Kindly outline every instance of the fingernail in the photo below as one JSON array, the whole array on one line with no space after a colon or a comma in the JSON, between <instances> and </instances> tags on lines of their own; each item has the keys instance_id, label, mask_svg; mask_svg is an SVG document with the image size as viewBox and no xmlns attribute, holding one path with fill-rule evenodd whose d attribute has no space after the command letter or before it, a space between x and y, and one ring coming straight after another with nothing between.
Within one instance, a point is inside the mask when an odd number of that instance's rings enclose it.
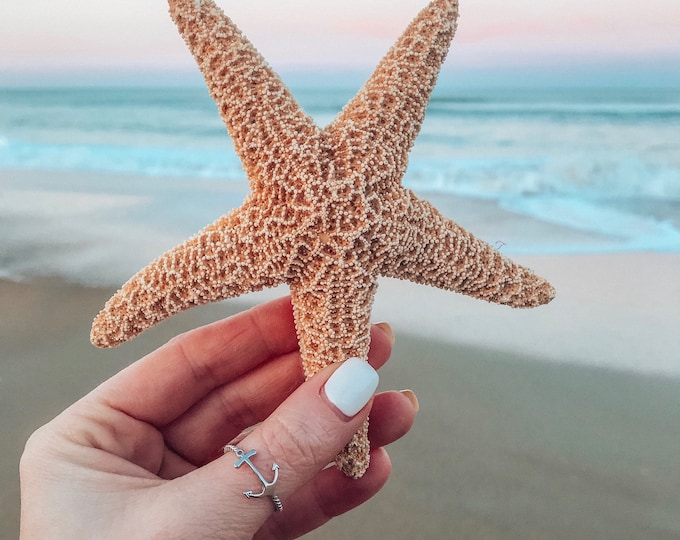
<instances>
[{"instance_id":1,"label":"fingernail","mask_svg":"<svg viewBox=\"0 0 680 540\"><path fill-rule=\"evenodd\" d=\"M379 379L377 372L365 361L358 358L350 358L343 363L331 376L327 381L324 387L325 393L330 402L342 412L345 416L352 417L358 413L369 401L375 392L378 385Z\"/></svg>"},{"instance_id":2,"label":"fingernail","mask_svg":"<svg viewBox=\"0 0 680 540\"><path fill-rule=\"evenodd\" d=\"M402 394L410 401L416 413L419 411L419 402L416 395L412 390L408 389L400 391L401 395Z\"/></svg>"},{"instance_id":3,"label":"fingernail","mask_svg":"<svg viewBox=\"0 0 680 540\"><path fill-rule=\"evenodd\" d=\"M395 335L390 325L386 322L380 322L375 325L377 326L383 330L388 336L392 344L394 343L395 339Z\"/></svg>"}]
</instances>

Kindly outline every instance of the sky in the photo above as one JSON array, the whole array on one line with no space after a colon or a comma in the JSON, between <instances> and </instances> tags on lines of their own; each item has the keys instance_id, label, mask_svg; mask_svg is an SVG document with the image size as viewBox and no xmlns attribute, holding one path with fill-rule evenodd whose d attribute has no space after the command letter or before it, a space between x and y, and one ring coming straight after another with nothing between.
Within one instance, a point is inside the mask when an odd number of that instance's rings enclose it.
<instances>
[{"instance_id":1,"label":"sky","mask_svg":"<svg viewBox=\"0 0 680 540\"><path fill-rule=\"evenodd\" d=\"M525 76L566 81L572 76L680 85L680 0L513 0L461 0L459 27L445 70L466 78L509 79ZM150 79L196 70L167 13L166 2L157 0L1 0L0 5L0 85L43 78L78 77L84 81L120 77ZM408 23L427 2L419 0L218 0L219 5L225 10L277 70L366 70L375 65Z\"/></svg>"}]
</instances>

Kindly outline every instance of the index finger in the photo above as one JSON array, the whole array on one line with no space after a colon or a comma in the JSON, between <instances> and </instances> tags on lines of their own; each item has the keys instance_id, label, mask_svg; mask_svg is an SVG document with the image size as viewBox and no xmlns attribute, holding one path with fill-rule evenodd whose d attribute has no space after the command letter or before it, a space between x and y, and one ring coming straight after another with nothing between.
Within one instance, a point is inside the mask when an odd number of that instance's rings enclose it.
<instances>
[{"instance_id":1,"label":"index finger","mask_svg":"<svg viewBox=\"0 0 680 540\"><path fill-rule=\"evenodd\" d=\"M128 367L104 383L96 391L96 396L112 407L130 416L157 426L163 426L175 419L214 389L242 375L267 360L296 350L298 346L290 298L284 297L258 306L228 318L177 336L164 345Z\"/></svg>"}]
</instances>

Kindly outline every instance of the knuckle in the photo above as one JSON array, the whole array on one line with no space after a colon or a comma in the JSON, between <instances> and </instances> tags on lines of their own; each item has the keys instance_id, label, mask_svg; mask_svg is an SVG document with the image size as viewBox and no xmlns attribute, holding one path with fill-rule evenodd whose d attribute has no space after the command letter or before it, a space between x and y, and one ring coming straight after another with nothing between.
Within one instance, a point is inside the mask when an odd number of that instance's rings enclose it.
<instances>
[{"instance_id":1,"label":"knuckle","mask_svg":"<svg viewBox=\"0 0 680 540\"><path fill-rule=\"evenodd\" d=\"M303 418L299 421L289 424L276 417L271 417L272 421L263 434L264 443L270 455L281 461L286 462L290 467L303 470L325 465L323 457L325 454L324 449L327 445L327 437L325 432L320 433L317 425L312 425ZM295 428L291 429L292 424Z\"/></svg>"}]
</instances>

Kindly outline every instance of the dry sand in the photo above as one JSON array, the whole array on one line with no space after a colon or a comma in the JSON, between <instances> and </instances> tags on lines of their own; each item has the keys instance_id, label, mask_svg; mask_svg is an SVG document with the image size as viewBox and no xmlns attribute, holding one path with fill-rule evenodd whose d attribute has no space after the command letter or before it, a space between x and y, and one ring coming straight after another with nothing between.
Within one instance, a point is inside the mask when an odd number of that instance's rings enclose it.
<instances>
[{"instance_id":1,"label":"dry sand","mask_svg":"<svg viewBox=\"0 0 680 540\"><path fill-rule=\"evenodd\" d=\"M537 539L680 539L680 379L577 365L596 360L612 346L622 365L637 366L642 351L673 355L658 365L677 366L678 288L674 276L680 275L680 258L676 255L624 255L594 257L549 257L532 261L535 268L556 281L560 295L554 306L542 312L499 311L480 302L470 303L456 295L417 288L421 293L386 282L379 292L376 317L397 320L397 341L392 360L381 372L381 389L413 387L422 407L412 432L390 449L395 469L388 485L373 501L309 537L322 539L407 538ZM179 332L244 308L247 303L236 301L196 309L179 316L115 351L98 351L88 344L90 320L113 291L72 285L52 278L25 283L0 282L0 539L18 537L18 459L28 434L104 379ZM615 268L627 269L617 278L610 277Z\"/></svg>"}]
</instances>

